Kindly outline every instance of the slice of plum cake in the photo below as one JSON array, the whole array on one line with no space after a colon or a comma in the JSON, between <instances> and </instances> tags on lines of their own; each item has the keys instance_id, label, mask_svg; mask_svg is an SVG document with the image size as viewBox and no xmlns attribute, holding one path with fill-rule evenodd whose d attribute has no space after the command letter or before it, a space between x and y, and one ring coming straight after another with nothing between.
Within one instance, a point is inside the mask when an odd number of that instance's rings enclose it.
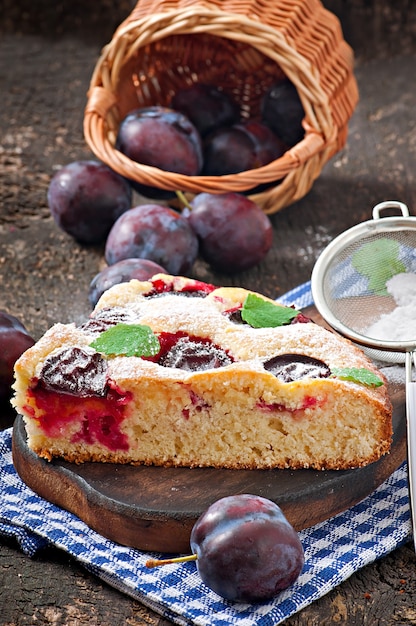
<instances>
[{"instance_id":1,"label":"slice of plum cake","mask_svg":"<svg viewBox=\"0 0 416 626\"><path fill-rule=\"evenodd\" d=\"M384 377L362 351L347 340L318 325L293 308L280 305L262 295L241 288L219 287L187 278L158 274L148 281L133 280L113 287L103 294L89 319L83 325L55 324L15 365L14 405L24 419L30 448L47 460L57 456L76 463L90 461L171 466L263 469L268 468L348 469L372 463L389 451L392 437L392 408Z\"/></svg>"}]
</instances>

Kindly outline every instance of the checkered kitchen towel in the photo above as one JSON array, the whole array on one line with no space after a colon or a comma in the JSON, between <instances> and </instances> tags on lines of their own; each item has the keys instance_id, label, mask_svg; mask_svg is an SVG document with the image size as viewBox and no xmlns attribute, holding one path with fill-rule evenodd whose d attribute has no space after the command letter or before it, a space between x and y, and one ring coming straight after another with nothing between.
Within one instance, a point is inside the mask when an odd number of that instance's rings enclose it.
<instances>
[{"instance_id":1,"label":"checkered kitchen towel","mask_svg":"<svg viewBox=\"0 0 416 626\"><path fill-rule=\"evenodd\" d=\"M305 566L298 580L287 590L266 604L246 604L226 602L204 585L198 576L194 562L149 569L144 565L150 554L121 546L104 538L87 526L75 516L45 501L30 490L19 478L12 463L11 442L11 428L0 434L0 534L16 538L27 555L34 555L38 549L46 545L52 545L64 550L77 559L86 569L116 588L141 602L175 623L190 626L275 626L327 593L359 569L385 555L411 538L411 530L406 463L397 469L382 485L360 503L345 512L301 532L300 536L305 552ZM303 308L311 303L310 286L307 282L279 299L282 303Z\"/></svg>"}]
</instances>

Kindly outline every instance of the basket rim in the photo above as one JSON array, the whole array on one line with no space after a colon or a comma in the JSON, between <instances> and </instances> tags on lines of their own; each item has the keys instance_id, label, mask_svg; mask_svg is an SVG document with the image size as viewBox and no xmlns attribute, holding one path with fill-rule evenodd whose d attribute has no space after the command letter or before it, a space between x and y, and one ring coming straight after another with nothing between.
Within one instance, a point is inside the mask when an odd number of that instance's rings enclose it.
<instances>
[{"instance_id":1,"label":"basket rim","mask_svg":"<svg viewBox=\"0 0 416 626\"><path fill-rule=\"evenodd\" d=\"M320 134L307 131L303 140L288 150L279 158L261 167L236 173L219 176L196 175L192 176L169 171L134 161L115 148L106 135L103 133L102 149L98 151L101 159L125 176L126 169L135 170L143 176L143 184L157 187L159 178L163 189L165 183L170 183L173 189L177 189L180 183L182 189L192 191L197 190L198 184L217 190L219 180L231 189L235 187L236 190L245 190L256 187L260 184L273 182L276 178L275 168L279 163L279 176L285 177L298 167L313 158L319 156L325 146ZM92 129L86 127L86 134ZM101 136L99 130L97 134Z\"/></svg>"}]
</instances>

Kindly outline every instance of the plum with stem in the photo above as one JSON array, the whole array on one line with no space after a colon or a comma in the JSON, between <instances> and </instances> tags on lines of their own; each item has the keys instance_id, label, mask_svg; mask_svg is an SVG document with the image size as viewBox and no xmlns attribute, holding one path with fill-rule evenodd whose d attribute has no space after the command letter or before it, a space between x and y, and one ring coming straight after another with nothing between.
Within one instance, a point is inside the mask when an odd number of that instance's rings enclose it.
<instances>
[{"instance_id":1,"label":"plum with stem","mask_svg":"<svg viewBox=\"0 0 416 626\"><path fill-rule=\"evenodd\" d=\"M146 564L151 567L168 563L196 560L197 568L202 581L211 589L225 599L238 602L263 602L271 599L294 583L301 573L305 560L303 548L299 535L288 521L280 507L269 499L257 495L247 494L239 494L224 497L216 501L201 515L192 528L190 539L192 555L166 560L151 560Z\"/></svg>"}]
</instances>

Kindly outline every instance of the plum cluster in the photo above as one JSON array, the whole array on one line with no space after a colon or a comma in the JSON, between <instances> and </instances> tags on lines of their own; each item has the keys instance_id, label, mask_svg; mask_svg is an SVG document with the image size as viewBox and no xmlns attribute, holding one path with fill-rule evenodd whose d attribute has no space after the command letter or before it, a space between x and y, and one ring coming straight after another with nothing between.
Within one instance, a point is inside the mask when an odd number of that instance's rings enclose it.
<instances>
[{"instance_id":1,"label":"plum cluster","mask_svg":"<svg viewBox=\"0 0 416 626\"><path fill-rule=\"evenodd\" d=\"M213 85L197 82L178 90L171 99L169 108L157 105L137 109L130 112L121 122L115 147L134 161L163 170L188 175L222 176L259 168L279 158L291 147L300 141L304 134L302 123L304 110L296 88L290 80L286 79L271 85L261 100L259 118L242 118L240 106L229 93ZM169 193L131 181L134 188L145 196L154 198L169 197Z\"/></svg>"},{"instance_id":2,"label":"plum cluster","mask_svg":"<svg viewBox=\"0 0 416 626\"><path fill-rule=\"evenodd\" d=\"M213 85L196 82L177 91L171 99L171 108L185 115L191 122L201 137L203 164L200 173L204 175L220 176L258 168L280 157L288 149L300 141L304 134L302 123L304 110L296 88L288 78L272 84L265 93L260 104L260 115L258 119L253 118L243 119L241 115L240 106L233 98L231 94Z\"/></svg>"},{"instance_id":3,"label":"plum cluster","mask_svg":"<svg viewBox=\"0 0 416 626\"><path fill-rule=\"evenodd\" d=\"M105 242L105 259L108 266L91 279L89 294L90 303L94 306L104 291L113 285L135 278L145 280L159 272L175 275L188 275L199 255L216 269L229 273L245 270L260 262L272 246L272 226L270 220L256 203L242 194L232 192L223 194L197 194L187 209L181 212L164 204L148 203L131 207L129 192L121 190L126 181L106 166L97 162L79 161L64 167L52 178L48 193L49 208L58 225L81 243L92 243ZM101 181L107 176L109 180L105 182L105 206L96 181L98 174ZM112 183L120 178L120 185ZM119 195L124 193L122 203Z\"/></svg>"},{"instance_id":4,"label":"plum cluster","mask_svg":"<svg viewBox=\"0 0 416 626\"><path fill-rule=\"evenodd\" d=\"M272 227L269 218L246 194L231 192L219 194L199 193L179 211L176 205L169 206L169 200L183 194L166 191L126 179L103 163L91 160L73 162L63 167L53 176L48 189L48 206L58 226L82 244L105 244L105 260L108 266L93 278L88 293L93 307L104 291L113 285L135 278L143 281L158 272L188 275L199 255L216 270L230 274L246 270L262 261L272 245ZM215 86L197 83L177 91L170 102L172 108L155 105L132 111L121 121L115 147L131 159L147 166L191 176L200 174L218 176L258 168L276 159L303 136L302 119L305 114L296 89L290 81L285 80L271 86L262 99L260 119L242 120L240 107L229 95ZM133 190L150 199L148 203L132 206Z\"/></svg>"},{"instance_id":5,"label":"plum cluster","mask_svg":"<svg viewBox=\"0 0 416 626\"><path fill-rule=\"evenodd\" d=\"M102 163L91 161L77 161L63 167L53 176L48 189L48 204L52 215L59 227L83 244L105 243L105 259L108 266L94 277L90 286L89 297L93 307L105 290L114 285L134 278L145 280L159 272L175 275L188 275L199 255L216 269L229 273L245 270L260 262L266 255L272 244L272 226L269 219L257 204L242 194L232 192L221 194L198 194L183 212L164 204L152 202L131 206L131 187L124 178Z\"/></svg>"}]
</instances>

